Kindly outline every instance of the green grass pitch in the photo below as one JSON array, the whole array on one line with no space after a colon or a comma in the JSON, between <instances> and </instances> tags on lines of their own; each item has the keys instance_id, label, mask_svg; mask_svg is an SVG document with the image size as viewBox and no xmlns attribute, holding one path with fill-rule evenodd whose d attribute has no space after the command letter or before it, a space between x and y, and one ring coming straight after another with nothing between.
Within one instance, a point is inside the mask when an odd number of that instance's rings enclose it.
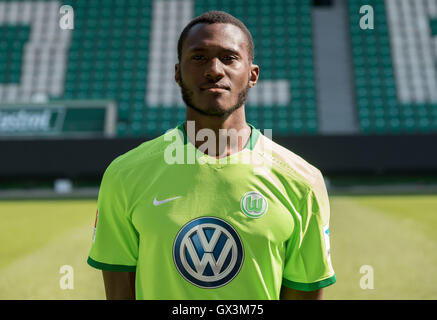
<instances>
[{"instance_id":1,"label":"green grass pitch","mask_svg":"<svg viewBox=\"0 0 437 320\"><path fill-rule=\"evenodd\" d=\"M332 260L337 277L337 283L327 288L324 295L324 299L437 299L437 195L412 196L331 196L331 223L330 227ZM86 261L92 237L96 207L96 200L30 200L26 201L0 201L0 275L0 299L105 299L101 272L88 266ZM62 290L60 286L61 274L60 269L64 264L73 267L74 288ZM371 284L369 269L360 272L362 266L370 266L373 271L373 289L361 287L362 282Z\"/></svg>"}]
</instances>

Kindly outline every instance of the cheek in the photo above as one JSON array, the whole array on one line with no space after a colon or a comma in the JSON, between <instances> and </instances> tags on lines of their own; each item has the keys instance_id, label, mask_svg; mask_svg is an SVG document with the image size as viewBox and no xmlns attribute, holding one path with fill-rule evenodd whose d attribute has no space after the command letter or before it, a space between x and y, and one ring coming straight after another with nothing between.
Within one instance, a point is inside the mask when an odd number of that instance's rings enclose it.
<instances>
[{"instance_id":1,"label":"cheek","mask_svg":"<svg viewBox=\"0 0 437 320\"><path fill-rule=\"evenodd\" d=\"M235 79L239 79L235 82L234 83L234 93L239 93L247 87L249 83L250 78L250 74L241 74Z\"/></svg>"}]
</instances>

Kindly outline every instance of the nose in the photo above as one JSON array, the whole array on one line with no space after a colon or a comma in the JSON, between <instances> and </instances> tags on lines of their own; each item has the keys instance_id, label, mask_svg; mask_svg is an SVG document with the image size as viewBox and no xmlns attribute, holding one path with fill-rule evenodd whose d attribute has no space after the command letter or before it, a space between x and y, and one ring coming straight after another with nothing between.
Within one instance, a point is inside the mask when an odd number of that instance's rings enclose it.
<instances>
[{"instance_id":1,"label":"nose","mask_svg":"<svg viewBox=\"0 0 437 320\"><path fill-rule=\"evenodd\" d=\"M224 77L224 71L223 66L221 62L218 58L212 58L208 64L204 74L206 78L216 81L219 80Z\"/></svg>"}]
</instances>

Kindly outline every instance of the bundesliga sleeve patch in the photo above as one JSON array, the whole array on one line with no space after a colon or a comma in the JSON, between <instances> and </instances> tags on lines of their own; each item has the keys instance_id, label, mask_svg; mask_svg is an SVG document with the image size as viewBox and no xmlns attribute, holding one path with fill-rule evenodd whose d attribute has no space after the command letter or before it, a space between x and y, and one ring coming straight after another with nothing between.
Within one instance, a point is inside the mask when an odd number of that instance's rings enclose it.
<instances>
[{"instance_id":1,"label":"bundesliga sleeve patch","mask_svg":"<svg viewBox=\"0 0 437 320\"><path fill-rule=\"evenodd\" d=\"M331 269L332 269L331 263L330 250L330 239L329 230L329 226L328 224L323 227L323 231L325 247L327 260L329 264Z\"/></svg>"},{"instance_id":2,"label":"bundesliga sleeve patch","mask_svg":"<svg viewBox=\"0 0 437 320\"><path fill-rule=\"evenodd\" d=\"M97 208L95 221L93 235L92 239L92 243L96 242L95 241L96 230L97 226L98 214L98 210Z\"/></svg>"}]
</instances>

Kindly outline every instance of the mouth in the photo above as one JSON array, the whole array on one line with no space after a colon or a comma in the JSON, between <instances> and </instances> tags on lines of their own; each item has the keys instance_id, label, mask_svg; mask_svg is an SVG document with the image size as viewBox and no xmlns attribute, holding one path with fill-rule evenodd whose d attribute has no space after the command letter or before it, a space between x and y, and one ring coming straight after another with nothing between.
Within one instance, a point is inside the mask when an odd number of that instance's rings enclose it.
<instances>
[{"instance_id":1,"label":"mouth","mask_svg":"<svg viewBox=\"0 0 437 320\"><path fill-rule=\"evenodd\" d=\"M222 85L207 85L207 86L200 87L202 91L213 92L221 92L228 91L229 89L229 87Z\"/></svg>"},{"instance_id":2,"label":"mouth","mask_svg":"<svg viewBox=\"0 0 437 320\"><path fill-rule=\"evenodd\" d=\"M214 93L221 93L227 91L228 91L228 90L224 88L212 87L213 88L201 89L204 91Z\"/></svg>"}]
</instances>

